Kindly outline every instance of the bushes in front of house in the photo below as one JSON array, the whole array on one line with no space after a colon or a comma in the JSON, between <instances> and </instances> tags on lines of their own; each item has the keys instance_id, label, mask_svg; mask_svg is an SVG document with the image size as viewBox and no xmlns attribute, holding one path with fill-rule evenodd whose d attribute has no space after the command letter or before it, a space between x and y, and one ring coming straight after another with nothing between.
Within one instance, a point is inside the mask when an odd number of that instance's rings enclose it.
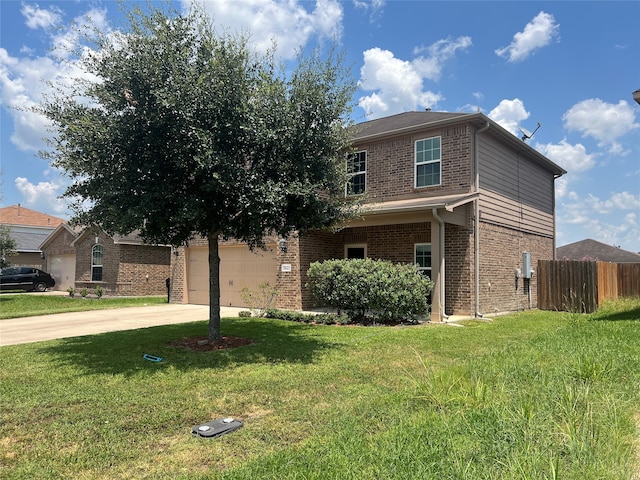
<instances>
[{"instance_id":1,"label":"bushes in front of house","mask_svg":"<svg viewBox=\"0 0 640 480\"><path fill-rule=\"evenodd\" d=\"M365 322L371 317L382 323L397 321L415 320L419 316L427 314L429 310L428 297L433 287L432 281L418 270L417 265L407 264L395 264L389 261L368 259L353 259L349 260L330 260L312 263L308 271L310 291L321 306L332 307L347 314L351 322Z\"/></svg>"},{"instance_id":2,"label":"bushes in front of house","mask_svg":"<svg viewBox=\"0 0 640 480\"><path fill-rule=\"evenodd\" d=\"M282 310L270 308L266 310L264 316L267 318L283 320L304 323L311 323L331 325L334 324L345 324L349 323L349 319L346 315L342 314L325 313L321 314L308 313L286 310Z\"/></svg>"}]
</instances>

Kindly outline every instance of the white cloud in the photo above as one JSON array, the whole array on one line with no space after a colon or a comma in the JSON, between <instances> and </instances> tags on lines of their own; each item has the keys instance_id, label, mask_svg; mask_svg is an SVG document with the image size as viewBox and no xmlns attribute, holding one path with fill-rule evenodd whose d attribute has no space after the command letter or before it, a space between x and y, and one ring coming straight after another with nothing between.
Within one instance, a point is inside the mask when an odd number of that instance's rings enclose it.
<instances>
[{"instance_id":1,"label":"white cloud","mask_svg":"<svg viewBox=\"0 0 640 480\"><path fill-rule=\"evenodd\" d=\"M512 100L503 99L500 104L488 113L488 117L516 136L521 135L518 126L521 121L525 120L531 115L526 110L523 103L520 99L516 98Z\"/></svg>"},{"instance_id":2,"label":"white cloud","mask_svg":"<svg viewBox=\"0 0 640 480\"><path fill-rule=\"evenodd\" d=\"M44 139L49 136L48 128L50 123L46 118L34 112L33 108L40 104L45 93L49 91L48 81L58 86L69 85L76 79L82 77L95 80L81 71L76 62L67 60L72 52L77 51L81 37L73 27L66 28L51 28L49 32L56 32L49 36L54 53L50 56L39 56L11 57L6 49L0 48L0 102L13 121L13 130L11 134L11 141L20 151L36 152L46 147ZM83 15L76 18L74 23L87 30L88 17L100 29L107 31L106 9L92 9Z\"/></svg>"},{"instance_id":3,"label":"white cloud","mask_svg":"<svg viewBox=\"0 0 640 480\"><path fill-rule=\"evenodd\" d=\"M517 62L525 60L531 54L536 50L549 45L554 39L559 37L559 24L556 23L553 15L541 11L532 21L527 24L522 32L518 32L514 35L512 43L509 46L500 48L494 51L497 55L506 58L510 62Z\"/></svg>"},{"instance_id":4,"label":"white cloud","mask_svg":"<svg viewBox=\"0 0 640 480\"><path fill-rule=\"evenodd\" d=\"M339 0L316 0L314 10L310 12L304 7L308 3L294 0L218 0L204 3L205 10L214 19L214 24L233 32L246 32L251 35L251 39L257 51L265 52L273 46L273 41L276 42L278 54L284 58L293 58L300 47L304 47L312 37L325 38L339 38L342 31L343 10ZM193 0L183 0L183 8L188 10Z\"/></svg>"},{"instance_id":5,"label":"white cloud","mask_svg":"<svg viewBox=\"0 0 640 480\"><path fill-rule=\"evenodd\" d=\"M441 95L428 91L423 91L423 79L413 63L396 58L393 53L376 47L363 52L364 63L361 69L361 79L358 86L363 90L375 91L370 95L359 98L359 104L371 118L378 118L382 116L413 110L420 106L432 106L442 99Z\"/></svg>"},{"instance_id":6,"label":"white cloud","mask_svg":"<svg viewBox=\"0 0 640 480\"><path fill-rule=\"evenodd\" d=\"M40 9L38 4L32 4L22 3L21 14L25 17L25 22L28 28L33 29L41 28L45 29L56 25L60 23L62 19L61 11L57 7L53 6L48 10Z\"/></svg>"},{"instance_id":7,"label":"white cloud","mask_svg":"<svg viewBox=\"0 0 640 480\"><path fill-rule=\"evenodd\" d=\"M564 125L568 130L581 132L583 137L591 137L597 140L599 147L609 147L610 153L620 154L624 151L617 140L635 129L640 128L640 124L635 122L636 118L634 109L624 100L620 100L617 105L604 102L600 99L595 98L581 101L570 108L563 116Z\"/></svg>"},{"instance_id":8,"label":"white cloud","mask_svg":"<svg viewBox=\"0 0 640 480\"><path fill-rule=\"evenodd\" d=\"M370 8L373 10L378 10L382 8L385 4L385 0L370 0L366 1L362 0L353 0L353 5L357 8L365 9L366 10Z\"/></svg>"},{"instance_id":9,"label":"white cloud","mask_svg":"<svg viewBox=\"0 0 640 480\"><path fill-rule=\"evenodd\" d=\"M462 36L454 40L450 39L442 39L426 47L418 47L414 49L414 55L424 52L428 53L427 57L419 56L413 60L413 64L416 70L424 77L434 81L438 81L441 75L445 62L454 57L458 50L464 51L470 48L472 44L472 39L468 36Z\"/></svg>"},{"instance_id":10,"label":"white cloud","mask_svg":"<svg viewBox=\"0 0 640 480\"><path fill-rule=\"evenodd\" d=\"M571 145L564 139L558 144L536 144L535 148L546 156L551 160L565 169L569 173L578 173L586 171L595 166L595 155L586 153L586 148L581 144Z\"/></svg>"},{"instance_id":11,"label":"white cloud","mask_svg":"<svg viewBox=\"0 0 640 480\"><path fill-rule=\"evenodd\" d=\"M52 211L55 213L62 214L66 213L68 209L66 203L58 197L63 193L64 187L62 183L58 181L44 182L39 182L37 185L30 182L27 178L21 177L16 177L15 182L16 188L25 199L23 204L29 208L39 211Z\"/></svg>"},{"instance_id":12,"label":"white cloud","mask_svg":"<svg viewBox=\"0 0 640 480\"><path fill-rule=\"evenodd\" d=\"M607 200L601 200L592 194L588 194L586 202L594 211L603 214L607 214L617 210L636 210L640 211L640 194L636 195L625 191L621 192L613 193Z\"/></svg>"},{"instance_id":13,"label":"white cloud","mask_svg":"<svg viewBox=\"0 0 640 480\"><path fill-rule=\"evenodd\" d=\"M567 200L558 207L558 246L588 238L594 239L610 245L617 245L627 250L636 252L640 250L640 228L638 224L638 212L640 208L640 196L627 192L615 192L607 199L603 200L589 193L585 199L575 192L571 192L566 196Z\"/></svg>"}]
</instances>

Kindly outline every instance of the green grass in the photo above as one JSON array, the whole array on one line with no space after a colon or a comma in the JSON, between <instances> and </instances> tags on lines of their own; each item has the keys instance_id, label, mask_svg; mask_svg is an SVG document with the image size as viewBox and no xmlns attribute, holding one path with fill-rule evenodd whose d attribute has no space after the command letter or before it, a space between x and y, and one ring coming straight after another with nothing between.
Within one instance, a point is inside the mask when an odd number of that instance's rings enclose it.
<instances>
[{"instance_id":1,"label":"green grass","mask_svg":"<svg viewBox=\"0 0 640 480\"><path fill-rule=\"evenodd\" d=\"M320 326L261 319L223 319L223 334L250 337L257 343L241 348L199 354L167 345L173 339L206 333L205 321L0 348L0 478L309 479L632 479L637 472L638 420L640 413L640 298L606 305L595 315L544 312L528 312L487 321L467 321L462 329L448 326L388 327L352 327ZM245 421L242 430L214 439L192 438L191 426L228 415ZM164 357L164 362L152 363L141 358L145 352Z\"/></svg>"},{"instance_id":2,"label":"green grass","mask_svg":"<svg viewBox=\"0 0 640 480\"><path fill-rule=\"evenodd\" d=\"M57 313L84 311L160 304L167 303L166 297L104 297L100 299L88 298L90 299L74 298L63 296L41 295L32 293L12 294L2 293L0 297L0 319L16 318L28 316L46 315Z\"/></svg>"}]
</instances>

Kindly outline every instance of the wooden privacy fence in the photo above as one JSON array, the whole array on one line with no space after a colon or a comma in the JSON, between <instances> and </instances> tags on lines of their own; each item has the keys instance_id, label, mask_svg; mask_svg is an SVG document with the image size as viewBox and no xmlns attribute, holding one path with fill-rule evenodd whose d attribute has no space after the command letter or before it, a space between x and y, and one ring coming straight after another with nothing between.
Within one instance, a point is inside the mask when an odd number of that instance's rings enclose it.
<instances>
[{"instance_id":1,"label":"wooden privacy fence","mask_svg":"<svg viewBox=\"0 0 640 480\"><path fill-rule=\"evenodd\" d=\"M603 262L552 260L539 260L537 274L538 309L589 313L594 312L603 301L620 297L640 296L640 264L619 264Z\"/></svg>"}]
</instances>

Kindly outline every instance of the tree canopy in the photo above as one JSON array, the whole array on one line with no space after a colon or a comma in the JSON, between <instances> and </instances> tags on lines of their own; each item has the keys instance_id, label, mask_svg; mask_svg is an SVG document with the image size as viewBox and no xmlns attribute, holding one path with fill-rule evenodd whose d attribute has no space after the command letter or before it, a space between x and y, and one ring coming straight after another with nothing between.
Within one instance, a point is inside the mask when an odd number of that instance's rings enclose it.
<instances>
[{"instance_id":1,"label":"tree canopy","mask_svg":"<svg viewBox=\"0 0 640 480\"><path fill-rule=\"evenodd\" d=\"M260 247L266 234L288 235L295 230L302 232L334 225L351 211L344 197L344 155L349 139L349 117L355 85L335 48L323 55L320 50L299 57L296 66L290 71L276 62L273 52L261 55L252 52L248 35L218 33L213 23L197 7L186 13L153 9L147 13L137 8L129 12L127 32L94 31L94 48L84 51L80 65L92 80L76 80L71 88L58 88L38 108L54 125L49 150L41 154L73 179L64 196L71 199L76 224L97 225L110 234L126 234L137 230L146 242L181 245L198 235L210 240L210 340L219 338L219 276L218 239L231 237Z\"/></svg>"}]
</instances>

